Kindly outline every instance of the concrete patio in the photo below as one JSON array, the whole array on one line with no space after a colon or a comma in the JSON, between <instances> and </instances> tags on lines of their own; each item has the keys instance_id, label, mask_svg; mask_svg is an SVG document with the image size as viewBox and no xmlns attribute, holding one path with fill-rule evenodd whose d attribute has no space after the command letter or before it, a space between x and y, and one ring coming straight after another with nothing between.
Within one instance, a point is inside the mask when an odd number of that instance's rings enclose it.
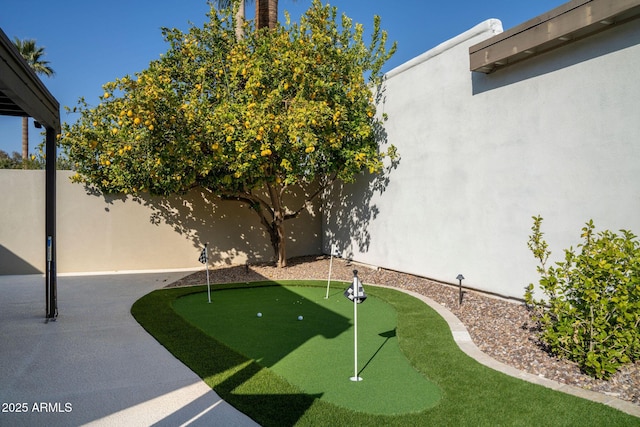
<instances>
[{"instance_id":1,"label":"concrete patio","mask_svg":"<svg viewBox=\"0 0 640 427\"><path fill-rule=\"evenodd\" d=\"M187 273L169 273L84 276L61 276L58 280L59 316L56 321L45 324L44 279L41 275L17 276L0 276L0 404L0 426L138 425L201 425L248 426L256 425L253 421L223 401L194 373L174 357L141 328L130 314L130 307L138 298L177 279Z\"/></svg>"}]
</instances>

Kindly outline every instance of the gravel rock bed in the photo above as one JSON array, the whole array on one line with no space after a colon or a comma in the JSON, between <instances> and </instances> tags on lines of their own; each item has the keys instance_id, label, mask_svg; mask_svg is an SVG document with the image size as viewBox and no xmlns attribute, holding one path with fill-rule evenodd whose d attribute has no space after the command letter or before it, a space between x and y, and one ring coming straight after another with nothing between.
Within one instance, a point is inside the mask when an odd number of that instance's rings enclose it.
<instances>
[{"instance_id":1,"label":"gravel rock bed","mask_svg":"<svg viewBox=\"0 0 640 427\"><path fill-rule=\"evenodd\" d=\"M457 287L433 281L425 278L383 269L374 269L334 257L332 268L332 280L350 281L353 277L353 270L357 269L363 283L377 284L407 289L424 295L444 306L457 316L467 328L475 344L485 353L497 360L523 371L562 383L614 396L640 406L640 362L628 365L607 381L594 379L581 373L577 365L571 362L557 358L545 351L538 340L527 310L522 302L503 299L472 291L464 291L462 306L458 305L459 291ZM322 256L309 256L291 259L287 268L279 269L270 264L261 264L242 266L218 267L210 269L210 283L230 283L271 279L275 280L294 279L327 279L329 268L329 258ZM205 270L187 276L169 285L169 287L199 285L207 282Z\"/></svg>"}]
</instances>

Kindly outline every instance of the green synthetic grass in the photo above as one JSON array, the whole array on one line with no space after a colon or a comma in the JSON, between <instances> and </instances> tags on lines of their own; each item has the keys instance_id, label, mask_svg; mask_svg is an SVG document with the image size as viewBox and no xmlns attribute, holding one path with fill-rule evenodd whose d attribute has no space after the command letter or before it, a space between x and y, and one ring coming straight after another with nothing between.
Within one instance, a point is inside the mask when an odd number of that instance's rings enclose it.
<instances>
[{"instance_id":1,"label":"green synthetic grass","mask_svg":"<svg viewBox=\"0 0 640 427\"><path fill-rule=\"evenodd\" d=\"M396 334L397 312L391 305L371 295L364 304L358 305L358 373L363 380L359 382L349 381L355 375L353 318L354 304L343 296L340 289L333 290L326 300L324 287L272 286L252 289L234 289L216 292L209 305L205 294L193 294L177 299L173 305L176 312L207 334L279 375L308 394L319 395L322 400L350 409L375 414L397 414L422 411L435 405L441 397L440 389L412 367L399 348ZM256 317L259 311L263 317ZM297 320L301 314L304 320Z\"/></svg>"},{"instance_id":2,"label":"green synthetic grass","mask_svg":"<svg viewBox=\"0 0 640 427\"><path fill-rule=\"evenodd\" d=\"M195 326L175 311L172 305L184 296L205 291L206 287L164 289L152 292L136 302L131 311L140 324L170 351L198 374L228 402L264 426L309 425L348 425L449 426L638 426L639 419L603 405L558 392L513 378L485 367L461 352L453 340L446 322L423 302L401 292L390 289L366 286L367 293L393 307L397 313L396 339L402 352L412 366L441 390L441 398L434 406L417 413L384 415L354 411L321 399L321 393L309 393L270 369L239 353ZM264 286L302 284L323 287L327 282L290 282L216 285L216 289L240 288L249 293ZM362 373L365 382L374 370L367 366ZM212 292L212 300L218 296L219 292Z\"/></svg>"}]
</instances>

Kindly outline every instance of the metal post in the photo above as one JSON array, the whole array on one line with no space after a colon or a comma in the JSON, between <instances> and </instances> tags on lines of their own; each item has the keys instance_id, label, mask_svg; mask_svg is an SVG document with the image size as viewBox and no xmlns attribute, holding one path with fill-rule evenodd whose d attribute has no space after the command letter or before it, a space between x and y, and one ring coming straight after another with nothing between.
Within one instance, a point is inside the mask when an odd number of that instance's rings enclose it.
<instances>
[{"instance_id":1,"label":"metal post","mask_svg":"<svg viewBox=\"0 0 640 427\"><path fill-rule=\"evenodd\" d=\"M57 284L56 261L56 152L56 137L54 128L46 127L46 133L45 152L46 156L45 179L46 179L45 188L45 218L46 254L47 263L45 283L46 291L46 321L55 320L58 314L57 307Z\"/></svg>"}]
</instances>

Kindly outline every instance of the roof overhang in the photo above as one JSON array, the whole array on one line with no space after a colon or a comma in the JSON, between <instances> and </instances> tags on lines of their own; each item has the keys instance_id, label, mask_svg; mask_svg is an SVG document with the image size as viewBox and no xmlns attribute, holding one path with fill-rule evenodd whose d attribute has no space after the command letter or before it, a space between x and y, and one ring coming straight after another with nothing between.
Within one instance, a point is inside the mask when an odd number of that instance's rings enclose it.
<instances>
[{"instance_id":1,"label":"roof overhang","mask_svg":"<svg viewBox=\"0 0 640 427\"><path fill-rule=\"evenodd\" d=\"M46 317L47 321L58 316L57 305L56 241L56 133L60 132L60 120L59 103L51 94L22 57L15 46L0 28L0 115L32 117L46 128L45 149L46 158L45 163L45 235L47 259L47 266L45 276L45 297Z\"/></svg>"},{"instance_id":2,"label":"roof overhang","mask_svg":"<svg viewBox=\"0 0 640 427\"><path fill-rule=\"evenodd\" d=\"M640 0L572 0L548 12L475 45L469 48L471 71L490 73L506 66L554 49L612 27L640 17Z\"/></svg>"},{"instance_id":3,"label":"roof overhang","mask_svg":"<svg viewBox=\"0 0 640 427\"><path fill-rule=\"evenodd\" d=\"M52 128L59 132L60 128L60 113L59 104L22 57L13 43L0 28L0 115L15 116L21 117L28 116L33 118L44 126Z\"/></svg>"}]
</instances>

